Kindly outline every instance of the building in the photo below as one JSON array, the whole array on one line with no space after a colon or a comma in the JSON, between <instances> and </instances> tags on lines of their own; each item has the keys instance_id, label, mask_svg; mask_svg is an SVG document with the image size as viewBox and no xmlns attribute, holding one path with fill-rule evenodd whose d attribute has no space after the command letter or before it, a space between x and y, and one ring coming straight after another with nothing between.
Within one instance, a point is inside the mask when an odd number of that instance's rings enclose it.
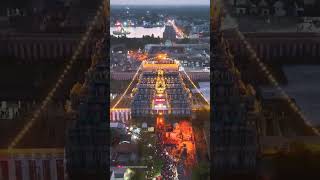
<instances>
[{"instance_id":1,"label":"building","mask_svg":"<svg viewBox=\"0 0 320 180\"><path fill-rule=\"evenodd\" d=\"M0 179L7 180L33 180L37 179L56 180L62 180L66 179L65 177L64 154L64 149L62 148L54 149L56 148L34 149L30 149L20 148L22 149L7 150L9 149L0 150Z\"/></svg>"},{"instance_id":2,"label":"building","mask_svg":"<svg viewBox=\"0 0 320 180\"><path fill-rule=\"evenodd\" d=\"M79 96L80 102L78 106L72 107L78 111L78 118L68 130L67 136L66 153L66 162L68 174L71 179L102 177L105 177L108 172L109 152L109 147L107 139L110 137L107 134L109 126L107 122L107 110L109 105L106 99L108 98L107 85L109 81L107 74L107 66L106 56L96 57L98 59L93 59L91 68L89 68L85 82L82 88L84 89L84 93ZM103 44L96 51L100 54L105 51L102 46L106 45L106 43L98 42Z\"/></svg>"},{"instance_id":3,"label":"building","mask_svg":"<svg viewBox=\"0 0 320 180\"><path fill-rule=\"evenodd\" d=\"M287 16L319 16L319 12L318 14L315 9L319 8L319 3L314 0L293 0L289 1L285 0L228 0L227 5L231 6L234 14L240 15L263 16L274 16L278 17Z\"/></svg>"},{"instance_id":4,"label":"building","mask_svg":"<svg viewBox=\"0 0 320 180\"><path fill-rule=\"evenodd\" d=\"M179 66L174 60L168 59L163 60L155 61L150 61L143 64L142 71L136 89L135 88L131 108L131 113L132 117L138 117L153 116L159 114L165 115L182 116L187 116L191 115L191 104L190 100L191 96L190 91L185 85L183 81L182 76L179 71Z\"/></svg>"},{"instance_id":5,"label":"building","mask_svg":"<svg viewBox=\"0 0 320 180\"><path fill-rule=\"evenodd\" d=\"M134 165L137 163L138 159L138 149L137 144L126 143L122 143L117 145L113 148L111 160L111 167L116 166L125 166Z\"/></svg>"},{"instance_id":6,"label":"building","mask_svg":"<svg viewBox=\"0 0 320 180\"><path fill-rule=\"evenodd\" d=\"M304 61L313 62L318 62L318 58L320 57L320 38L316 33L310 32L255 32L253 33L244 33L245 38L248 39L249 43L250 43L260 59L266 62L279 61L291 63L294 62L300 62L302 58ZM245 49L240 40L235 38L232 32L226 32L224 37L228 42L233 55L238 56L245 56Z\"/></svg>"},{"instance_id":7,"label":"building","mask_svg":"<svg viewBox=\"0 0 320 180\"><path fill-rule=\"evenodd\" d=\"M170 25L166 25L165 28L164 32L163 33L163 38L166 42L166 40L175 41L176 39L176 32L174 28L172 28L174 27Z\"/></svg>"},{"instance_id":8,"label":"building","mask_svg":"<svg viewBox=\"0 0 320 180\"><path fill-rule=\"evenodd\" d=\"M126 168L115 168L111 171L111 175L110 180L123 180L128 179L127 173L128 175L128 169Z\"/></svg>"},{"instance_id":9,"label":"building","mask_svg":"<svg viewBox=\"0 0 320 180\"><path fill-rule=\"evenodd\" d=\"M213 49L213 63L214 67L213 74L214 74L213 87L213 114L214 122L211 130L213 135L212 137L213 166L214 176L218 177L241 173L255 173L258 145L256 127L256 123L258 116L256 107L255 94L253 89L243 83L239 72L235 67L227 44L222 37L221 31L217 28L213 32L212 37L214 38ZM218 27L220 27L220 18L216 16L215 23L214 24Z\"/></svg>"},{"instance_id":10,"label":"building","mask_svg":"<svg viewBox=\"0 0 320 180\"><path fill-rule=\"evenodd\" d=\"M120 122L126 124L128 124L130 119L131 119L131 109L129 108L114 108L116 109L111 109L110 112L110 121L113 122Z\"/></svg>"},{"instance_id":11,"label":"building","mask_svg":"<svg viewBox=\"0 0 320 180\"><path fill-rule=\"evenodd\" d=\"M0 36L0 46L2 49L0 56L9 57L23 61L31 62L33 61L48 60L63 61L70 58L76 49L82 34L69 34L47 33L38 34L34 33L2 33ZM98 39L94 38L87 43L79 57L85 59L90 58L90 54L92 54L92 49L94 42Z\"/></svg>"},{"instance_id":12,"label":"building","mask_svg":"<svg viewBox=\"0 0 320 180\"><path fill-rule=\"evenodd\" d=\"M103 88L108 80L104 71L108 66L101 64L97 64L95 60L89 71L85 87L88 93L81 97L79 109L81 110L80 120L73 124L69 134L72 139L67 144L67 148L65 149L65 128L74 118L65 112L63 104L59 102L50 101L49 95L46 98L47 106L43 105L43 110L38 112L39 104L26 102L16 104L7 103L1 105L1 112L4 111L4 116L17 114L21 119L11 121L10 118L5 120L1 120L1 131L0 136L1 141L0 158L0 180L57 180L72 179L77 172L77 165L73 159L76 158L83 162L93 161L90 155L96 155L95 160L101 160L103 164L107 164L108 158L104 158L104 150L108 153L108 149L106 132L108 124L100 121L106 120L106 111L108 104L99 102L100 95L105 102L105 93ZM21 35L13 33L1 34L1 56L10 60L21 59L35 60L60 59L64 60L72 55L79 41L80 34L70 38L66 37L65 41L69 41L65 47L63 42L56 44L62 35L52 36L44 33L39 35L32 33L17 33ZM29 123L33 112L37 110L37 116L36 121ZM94 153L88 152L84 153L85 149L93 146ZM84 163L85 169L89 171L94 167L88 167L88 163ZM94 138L95 142L91 142L85 141L91 136ZM69 169L72 175L68 177L66 163ZM94 117L91 115L100 115L100 117ZM60 79L58 83L65 83L64 82ZM2 124L8 124L7 128ZM35 101L34 95L31 99ZM95 166L100 164L94 162ZM82 175L88 172L83 171ZM23 108L26 103L27 108ZM59 85L54 87L58 89ZM78 180L81 178L73 178Z\"/></svg>"}]
</instances>

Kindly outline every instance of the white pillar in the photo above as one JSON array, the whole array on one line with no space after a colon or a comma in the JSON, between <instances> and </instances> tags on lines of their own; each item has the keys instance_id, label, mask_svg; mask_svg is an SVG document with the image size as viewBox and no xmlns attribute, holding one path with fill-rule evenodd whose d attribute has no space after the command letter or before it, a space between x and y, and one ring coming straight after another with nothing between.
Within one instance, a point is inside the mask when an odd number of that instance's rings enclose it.
<instances>
[{"instance_id":1,"label":"white pillar","mask_svg":"<svg viewBox=\"0 0 320 180\"><path fill-rule=\"evenodd\" d=\"M13 48L14 46L14 50L13 53L14 51L14 56L17 57L19 57L18 45L17 42L14 42Z\"/></svg>"},{"instance_id":2,"label":"white pillar","mask_svg":"<svg viewBox=\"0 0 320 180\"><path fill-rule=\"evenodd\" d=\"M286 52L285 56L289 57L292 56L291 52L290 52L292 48L292 44L291 43L287 43L286 46Z\"/></svg>"},{"instance_id":3,"label":"white pillar","mask_svg":"<svg viewBox=\"0 0 320 180\"><path fill-rule=\"evenodd\" d=\"M2 170L1 168L0 170L0 179L2 180L3 179Z\"/></svg>"},{"instance_id":4,"label":"white pillar","mask_svg":"<svg viewBox=\"0 0 320 180\"><path fill-rule=\"evenodd\" d=\"M128 123L129 119L129 110L126 110L126 120Z\"/></svg>"},{"instance_id":5,"label":"white pillar","mask_svg":"<svg viewBox=\"0 0 320 180\"><path fill-rule=\"evenodd\" d=\"M37 46L38 48L37 43L38 42L33 42L33 51L32 56L33 54L32 58L34 59L38 59L39 58L38 55L38 53L39 55L38 50Z\"/></svg>"},{"instance_id":6,"label":"white pillar","mask_svg":"<svg viewBox=\"0 0 320 180\"><path fill-rule=\"evenodd\" d=\"M272 58L273 58L277 57L278 53L277 50L278 52L277 46L274 44L272 44L271 47L272 54Z\"/></svg>"},{"instance_id":7,"label":"white pillar","mask_svg":"<svg viewBox=\"0 0 320 180\"><path fill-rule=\"evenodd\" d=\"M51 180L57 180L57 168L56 165L57 167L56 163L56 159L51 159L50 162L50 170Z\"/></svg>"},{"instance_id":8,"label":"white pillar","mask_svg":"<svg viewBox=\"0 0 320 180\"><path fill-rule=\"evenodd\" d=\"M269 60L270 54L270 44L266 44L265 48L266 46L266 60Z\"/></svg>"},{"instance_id":9,"label":"white pillar","mask_svg":"<svg viewBox=\"0 0 320 180\"><path fill-rule=\"evenodd\" d=\"M44 172L43 167L43 163L42 159L37 159L36 162L36 173L37 177L41 178L38 180L45 180L44 177L43 170Z\"/></svg>"},{"instance_id":10,"label":"white pillar","mask_svg":"<svg viewBox=\"0 0 320 180\"><path fill-rule=\"evenodd\" d=\"M59 40L59 45L58 43L59 47L59 57L63 57L63 46L61 42Z\"/></svg>"},{"instance_id":11,"label":"white pillar","mask_svg":"<svg viewBox=\"0 0 320 180\"><path fill-rule=\"evenodd\" d=\"M262 44L260 43L258 43L257 48L257 56L262 59L263 59L262 46Z\"/></svg>"},{"instance_id":12,"label":"white pillar","mask_svg":"<svg viewBox=\"0 0 320 180\"><path fill-rule=\"evenodd\" d=\"M58 57L58 51L57 53L58 49L57 51L58 47L56 46L59 46L55 43L57 42L52 42L53 46L53 57L56 58Z\"/></svg>"},{"instance_id":13,"label":"white pillar","mask_svg":"<svg viewBox=\"0 0 320 180\"><path fill-rule=\"evenodd\" d=\"M116 119L116 115L113 110L112 112L111 110L112 116L112 121L115 121Z\"/></svg>"},{"instance_id":14,"label":"white pillar","mask_svg":"<svg viewBox=\"0 0 320 180\"><path fill-rule=\"evenodd\" d=\"M28 55L26 55L28 59L29 59L33 58L31 56L32 51L31 53L31 44L30 42L27 46L26 44L27 54Z\"/></svg>"},{"instance_id":15,"label":"white pillar","mask_svg":"<svg viewBox=\"0 0 320 180\"><path fill-rule=\"evenodd\" d=\"M25 59L24 45L25 44L20 44L19 46L19 50L21 54L21 58L24 59Z\"/></svg>"},{"instance_id":16,"label":"white pillar","mask_svg":"<svg viewBox=\"0 0 320 180\"><path fill-rule=\"evenodd\" d=\"M296 49L297 47L295 43L292 48L292 56L297 56L296 51Z\"/></svg>"},{"instance_id":17,"label":"white pillar","mask_svg":"<svg viewBox=\"0 0 320 180\"><path fill-rule=\"evenodd\" d=\"M21 160L22 168L22 179L24 180L28 180L30 179L29 168L29 163L27 159L23 159Z\"/></svg>"},{"instance_id":18,"label":"white pillar","mask_svg":"<svg viewBox=\"0 0 320 180\"><path fill-rule=\"evenodd\" d=\"M120 119L119 115L120 117L120 115L118 110L116 110L116 120L119 121Z\"/></svg>"},{"instance_id":19,"label":"white pillar","mask_svg":"<svg viewBox=\"0 0 320 180\"><path fill-rule=\"evenodd\" d=\"M125 118L124 111L122 110L120 111L121 115L121 120L124 124L125 122Z\"/></svg>"},{"instance_id":20,"label":"white pillar","mask_svg":"<svg viewBox=\"0 0 320 180\"><path fill-rule=\"evenodd\" d=\"M16 180L16 175L15 164L14 159L10 158L9 160L8 158L8 166L9 176L9 180Z\"/></svg>"},{"instance_id":21,"label":"white pillar","mask_svg":"<svg viewBox=\"0 0 320 180\"><path fill-rule=\"evenodd\" d=\"M67 163L65 155L64 156L63 161L64 175L64 179L67 180L68 180L67 169L66 165ZM66 154L65 152L64 154Z\"/></svg>"},{"instance_id":22,"label":"white pillar","mask_svg":"<svg viewBox=\"0 0 320 180\"><path fill-rule=\"evenodd\" d=\"M312 57L315 57L316 55L316 44L313 44L312 47Z\"/></svg>"},{"instance_id":23,"label":"white pillar","mask_svg":"<svg viewBox=\"0 0 320 180\"><path fill-rule=\"evenodd\" d=\"M46 53L45 57L46 59L50 59L51 58L51 54L50 43L49 41L46 41L46 43L44 43L45 51Z\"/></svg>"},{"instance_id":24,"label":"white pillar","mask_svg":"<svg viewBox=\"0 0 320 180\"><path fill-rule=\"evenodd\" d=\"M40 49L39 47L40 54L40 58L41 60L44 56L44 53L43 42L39 42Z\"/></svg>"}]
</instances>

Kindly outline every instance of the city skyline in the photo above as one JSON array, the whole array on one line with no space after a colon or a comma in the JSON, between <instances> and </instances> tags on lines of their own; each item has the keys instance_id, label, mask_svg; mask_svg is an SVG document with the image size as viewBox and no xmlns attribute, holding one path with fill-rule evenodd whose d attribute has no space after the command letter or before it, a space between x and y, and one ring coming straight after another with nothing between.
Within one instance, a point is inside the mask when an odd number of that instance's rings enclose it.
<instances>
[{"instance_id":1,"label":"city skyline","mask_svg":"<svg viewBox=\"0 0 320 180\"><path fill-rule=\"evenodd\" d=\"M168 0L157 0L153 1L145 0L111 0L110 3L112 5L210 5L210 0L196 0L198 1L192 0L178 0L174 1Z\"/></svg>"}]
</instances>

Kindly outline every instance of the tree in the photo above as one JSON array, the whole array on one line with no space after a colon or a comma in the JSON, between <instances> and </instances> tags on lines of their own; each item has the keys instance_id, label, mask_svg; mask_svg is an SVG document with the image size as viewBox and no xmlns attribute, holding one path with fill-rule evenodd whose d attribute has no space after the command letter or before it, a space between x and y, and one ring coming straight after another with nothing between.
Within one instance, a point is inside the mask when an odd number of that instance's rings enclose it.
<instances>
[{"instance_id":1,"label":"tree","mask_svg":"<svg viewBox=\"0 0 320 180\"><path fill-rule=\"evenodd\" d=\"M145 173L144 171L138 170L136 171L135 171L133 176L132 176L131 180L138 180L145 179L146 174Z\"/></svg>"},{"instance_id":2,"label":"tree","mask_svg":"<svg viewBox=\"0 0 320 180\"><path fill-rule=\"evenodd\" d=\"M210 173L210 168L208 162L201 161L198 165L193 168L192 173L192 180L205 180L209 179Z\"/></svg>"},{"instance_id":3,"label":"tree","mask_svg":"<svg viewBox=\"0 0 320 180\"><path fill-rule=\"evenodd\" d=\"M142 159L141 165L145 166L149 167L148 168L145 173L145 176L148 178L146 179L151 179L161 172L161 170L163 166L163 162L156 152L155 148L156 140L154 135L149 133L150 132L141 132L140 136L140 140L138 144L139 154L139 155L144 158L140 158ZM152 157L152 159L148 158L151 157ZM148 145L151 144L151 146ZM141 178L144 179L146 178Z\"/></svg>"}]
</instances>

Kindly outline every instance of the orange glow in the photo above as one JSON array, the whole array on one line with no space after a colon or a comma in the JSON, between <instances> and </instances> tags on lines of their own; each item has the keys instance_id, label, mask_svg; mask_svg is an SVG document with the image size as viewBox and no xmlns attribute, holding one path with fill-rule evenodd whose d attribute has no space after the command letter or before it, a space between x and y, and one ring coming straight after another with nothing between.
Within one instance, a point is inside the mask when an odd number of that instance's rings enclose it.
<instances>
[{"instance_id":1,"label":"orange glow","mask_svg":"<svg viewBox=\"0 0 320 180\"><path fill-rule=\"evenodd\" d=\"M160 70L158 69L167 70L178 71L179 69L179 65L177 64L150 64L147 63L143 64L143 69L146 70Z\"/></svg>"},{"instance_id":2,"label":"orange glow","mask_svg":"<svg viewBox=\"0 0 320 180\"><path fill-rule=\"evenodd\" d=\"M165 53L161 53L157 55L157 59L162 60L162 59L166 59L167 58L167 54Z\"/></svg>"},{"instance_id":3,"label":"orange glow","mask_svg":"<svg viewBox=\"0 0 320 180\"><path fill-rule=\"evenodd\" d=\"M131 50L128 51L128 57L129 55L132 59L133 58L138 61L143 61L147 59L148 57L148 53L145 52L143 53Z\"/></svg>"},{"instance_id":4,"label":"orange glow","mask_svg":"<svg viewBox=\"0 0 320 180\"><path fill-rule=\"evenodd\" d=\"M166 125L163 118L157 117L157 132L159 132L162 137L162 140L164 144L171 145L175 145L176 148L171 148L166 150L172 158L176 158L180 157L182 152L186 150L186 157L185 166L189 169L187 172L191 172L189 170L191 170L193 166L196 162L196 148L195 144L194 133L190 122L186 121L182 121L175 125L172 131L167 131L166 129L171 127L171 125L170 124Z\"/></svg>"}]
</instances>

